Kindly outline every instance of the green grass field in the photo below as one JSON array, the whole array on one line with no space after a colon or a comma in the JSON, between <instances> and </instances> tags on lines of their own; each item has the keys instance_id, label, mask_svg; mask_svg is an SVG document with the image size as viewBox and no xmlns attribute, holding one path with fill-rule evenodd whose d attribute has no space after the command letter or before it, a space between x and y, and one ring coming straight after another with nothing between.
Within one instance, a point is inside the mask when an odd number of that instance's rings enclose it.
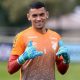
<instances>
[{"instance_id":1,"label":"green grass field","mask_svg":"<svg viewBox=\"0 0 80 80\"><path fill-rule=\"evenodd\" d=\"M67 72L65 75L61 75L56 69L56 80L80 80L80 63L71 63Z\"/></svg>"},{"instance_id":2,"label":"green grass field","mask_svg":"<svg viewBox=\"0 0 80 80\"><path fill-rule=\"evenodd\" d=\"M69 68L66 74L65 75L61 75L56 69L56 80L79 80L80 78L80 63L71 63ZM7 71L7 63L5 62L0 62L0 80L19 80L19 71L16 73L12 75L10 75Z\"/></svg>"},{"instance_id":3,"label":"green grass field","mask_svg":"<svg viewBox=\"0 0 80 80\"><path fill-rule=\"evenodd\" d=\"M16 73L12 75L9 74L7 70L7 62L0 62L0 80L19 80L19 71Z\"/></svg>"}]
</instances>

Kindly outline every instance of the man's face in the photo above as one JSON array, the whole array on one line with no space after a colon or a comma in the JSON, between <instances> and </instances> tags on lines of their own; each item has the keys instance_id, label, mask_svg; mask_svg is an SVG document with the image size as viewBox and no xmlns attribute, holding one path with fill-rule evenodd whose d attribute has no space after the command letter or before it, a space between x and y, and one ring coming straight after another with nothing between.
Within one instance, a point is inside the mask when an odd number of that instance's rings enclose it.
<instances>
[{"instance_id":1,"label":"man's face","mask_svg":"<svg viewBox=\"0 0 80 80\"><path fill-rule=\"evenodd\" d=\"M27 13L28 20L29 20L32 22L32 26L36 28L43 28L45 25L45 23L48 17L48 10L47 12L43 6L42 8L36 9L30 9L28 15Z\"/></svg>"}]
</instances>

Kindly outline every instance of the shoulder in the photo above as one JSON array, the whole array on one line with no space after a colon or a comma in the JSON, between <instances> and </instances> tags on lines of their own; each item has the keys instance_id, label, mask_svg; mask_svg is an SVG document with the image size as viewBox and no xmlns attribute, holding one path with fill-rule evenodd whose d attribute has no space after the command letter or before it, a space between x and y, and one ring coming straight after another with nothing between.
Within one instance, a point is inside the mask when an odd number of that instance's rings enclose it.
<instances>
[{"instance_id":1,"label":"shoulder","mask_svg":"<svg viewBox=\"0 0 80 80\"><path fill-rule=\"evenodd\" d=\"M50 36L60 39L61 37L61 35L57 32L53 30L49 29Z\"/></svg>"},{"instance_id":2,"label":"shoulder","mask_svg":"<svg viewBox=\"0 0 80 80\"><path fill-rule=\"evenodd\" d=\"M17 33L15 37L20 38L24 36L26 33L26 35L30 32L31 28L32 27L30 27L26 29L21 31L22 32Z\"/></svg>"}]
</instances>

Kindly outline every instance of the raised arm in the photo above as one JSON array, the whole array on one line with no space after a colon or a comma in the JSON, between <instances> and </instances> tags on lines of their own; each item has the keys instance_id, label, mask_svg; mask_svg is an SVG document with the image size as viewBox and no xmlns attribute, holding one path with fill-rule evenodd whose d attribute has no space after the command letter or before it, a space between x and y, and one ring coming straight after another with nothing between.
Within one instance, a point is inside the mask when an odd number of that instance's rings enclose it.
<instances>
[{"instance_id":1,"label":"raised arm","mask_svg":"<svg viewBox=\"0 0 80 80\"><path fill-rule=\"evenodd\" d=\"M19 56L17 55L11 55L8 62L8 71L11 75L12 74L16 72L20 69L21 65L17 62L17 60Z\"/></svg>"},{"instance_id":2,"label":"raised arm","mask_svg":"<svg viewBox=\"0 0 80 80\"><path fill-rule=\"evenodd\" d=\"M66 45L64 45L62 40L60 40L59 43L59 49L57 53L56 54L56 63L58 71L62 74L65 74L67 71L69 67L70 59L68 52L68 48L66 47L64 46Z\"/></svg>"},{"instance_id":3,"label":"raised arm","mask_svg":"<svg viewBox=\"0 0 80 80\"><path fill-rule=\"evenodd\" d=\"M34 58L42 55L44 53L41 51L37 51L35 47L32 45L32 41L30 41L26 47L25 51L24 52L24 53L19 56L15 55L11 55L9 59L8 66L8 71L11 75L12 74L16 72L20 69L21 65L25 63L26 61Z\"/></svg>"}]
</instances>

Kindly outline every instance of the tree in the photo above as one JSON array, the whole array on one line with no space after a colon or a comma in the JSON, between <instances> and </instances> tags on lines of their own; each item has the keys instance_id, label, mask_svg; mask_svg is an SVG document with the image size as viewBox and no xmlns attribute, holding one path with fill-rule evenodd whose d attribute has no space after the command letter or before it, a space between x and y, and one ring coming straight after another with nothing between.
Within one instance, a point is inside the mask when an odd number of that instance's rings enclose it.
<instances>
[{"instance_id":1,"label":"tree","mask_svg":"<svg viewBox=\"0 0 80 80\"><path fill-rule=\"evenodd\" d=\"M14 26L19 25L24 25L26 22L27 21L26 16L26 12L30 3L34 1L38 1L36 0L27 0L29 1L25 0L24 1L22 0L4 0L1 2L1 6L4 8L5 8L6 11L8 15L7 14L9 22L9 23L12 27L13 24ZM51 18L53 16L54 17L58 17L64 14L66 14L72 11L74 7L75 7L77 3L76 2L76 0L37 0L40 1L45 2L47 5L47 7L50 12ZM77 0L77 2L80 2L79 0Z\"/></svg>"}]
</instances>

